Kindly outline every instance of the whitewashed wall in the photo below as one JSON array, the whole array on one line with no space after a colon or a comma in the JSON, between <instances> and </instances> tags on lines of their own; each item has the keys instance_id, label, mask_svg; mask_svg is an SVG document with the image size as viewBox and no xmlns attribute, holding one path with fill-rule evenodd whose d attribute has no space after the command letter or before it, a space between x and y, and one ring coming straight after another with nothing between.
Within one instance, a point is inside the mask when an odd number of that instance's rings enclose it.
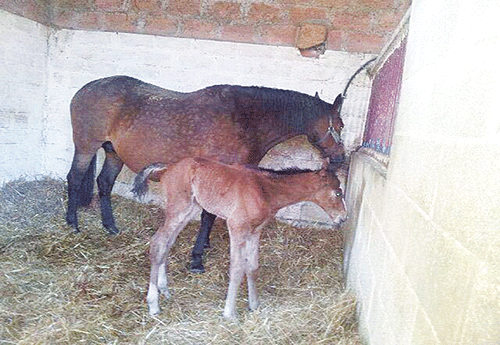
<instances>
[{"instance_id":1,"label":"whitewashed wall","mask_svg":"<svg viewBox=\"0 0 500 345\"><path fill-rule=\"evenodd\" d=\"M44 109L46 90L47 54L48 50L47 43L48 28L29 20L0 11L0 185L9 180L16 179L22 176L34 176L45 173L45 153L43 149L46 134L44 131L46 119Z\"/></svg>"}]
</instances>

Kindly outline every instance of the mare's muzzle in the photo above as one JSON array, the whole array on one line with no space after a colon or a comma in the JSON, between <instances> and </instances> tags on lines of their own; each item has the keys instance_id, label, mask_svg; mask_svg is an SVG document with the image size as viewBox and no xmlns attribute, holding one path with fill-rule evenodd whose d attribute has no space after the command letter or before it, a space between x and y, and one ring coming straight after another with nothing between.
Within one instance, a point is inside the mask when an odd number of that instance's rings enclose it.
<instances>
[{"instance_id":1,"label":"mare's muzzle","mask_svg":"<svg viewBox=\"0 0 500 345\"><path fill-rule=\"evenodd\" d=\"M341 166L345 161L345 155L343 152L342 154L336 155L329 157L329 164L327 170L333 172L335 172L338 168L342 167Z\"/></svg>"}]
</instances>

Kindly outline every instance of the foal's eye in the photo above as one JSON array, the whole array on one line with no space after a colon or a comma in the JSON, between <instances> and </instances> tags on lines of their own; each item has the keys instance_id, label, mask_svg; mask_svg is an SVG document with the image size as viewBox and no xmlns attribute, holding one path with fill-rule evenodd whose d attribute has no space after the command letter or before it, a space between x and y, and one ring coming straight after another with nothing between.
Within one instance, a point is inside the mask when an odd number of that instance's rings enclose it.
<instances>
[{"instance_id":1,"label":"foal's eye","mask_svg":"<svg viewBox=\"0 0 500 345\"><path fill-rule=\"evenodd\" d=\"M342 197L342 192L340 191L336 191L335 194L336 197Z\"/></svg>"}]
</instances>

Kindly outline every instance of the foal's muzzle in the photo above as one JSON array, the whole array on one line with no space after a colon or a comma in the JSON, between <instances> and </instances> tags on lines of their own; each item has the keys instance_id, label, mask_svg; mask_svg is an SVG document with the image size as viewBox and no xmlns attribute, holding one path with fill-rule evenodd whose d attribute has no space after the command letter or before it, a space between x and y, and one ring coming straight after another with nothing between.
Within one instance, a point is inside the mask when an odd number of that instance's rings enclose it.
<instances>
[{"instance_id":1,"label":"foal's muzzle","mask_svg":"<svg viewBox=\"0 0 500 345\"><path fill-rule=\"evenodd\" d=\"M336 226L339 226L346 221L347 221L348 217L347 213L345 211L343 214L339 215L333 220L333 224Z\"/></svg>"}]
</instances>

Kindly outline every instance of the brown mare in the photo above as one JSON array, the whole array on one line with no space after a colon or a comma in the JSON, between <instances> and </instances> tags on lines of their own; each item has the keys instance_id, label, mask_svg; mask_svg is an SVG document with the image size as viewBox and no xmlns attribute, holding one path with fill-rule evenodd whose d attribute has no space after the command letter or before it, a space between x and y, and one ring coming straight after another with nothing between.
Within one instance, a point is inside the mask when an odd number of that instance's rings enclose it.
<instances>
[{"instance_id":1,"label":"brown mare","mask_svg":"<svg viewBox=\"0 0 500 345\"><path fill-rule=\"evenodd\" d=\"M150 315L159 313L159 292L169 299L167 276L167 257L170 249L179 233L200 207L213 214L226 220L230 238L230 279L224 311L225 318L233 318L237 315L235 306L238 289L245 275L247 276L249 306L252 311L259 305L255 283L258 266L259 240L262 229L266 222L273 217L280 208L302 201L311 201L323 208L336 223L342 222L346 217L346 212L339 180L333 172L328 172L325 165L321 171L307 171L287 170L280 172L273 172L237 165L229 165L201 158L187 158L173 165L157 164L150 165L140 172L135 179L134 192L139 195L146 193L148 177L152 174L159 175L165 210L165 223L151 239L150 249L151 271L147 299Z\"/></svg>"},{"instance_id":2,"label":"brown mare","mask_svg":"<svg viewBox=\"0 0 500 345\"><path fill-rule=\"evenodd\" d=\"M125 163L135 173L152 163L175 163L187 157L201 156L229 164L237 163L257 165L269 149L278 143L298 135L306 135L310 142L321 151L324 156L330 158L332 171L344 161L343 146L340 139L340 132L344 125L338 114L343 99L340 94L332 105L315 97L292 91L255 87L247 87L224 85L213 86L190 93L180 93L163 89L127 76L115 76L90 82L77 92L71 101L71 114L75 151L71 169L68 174L68 205L66 221L78 233L77 207L89 204L92 198L97 150L102 147L106 155L103 167L97 179L103 226L112 234L118 233L112 212L110 193L116 178ZM192 253L192 271L203 272L202 257L215 216L204 211L202 215L202 225Z\"/></svg>"}]
</instances>

